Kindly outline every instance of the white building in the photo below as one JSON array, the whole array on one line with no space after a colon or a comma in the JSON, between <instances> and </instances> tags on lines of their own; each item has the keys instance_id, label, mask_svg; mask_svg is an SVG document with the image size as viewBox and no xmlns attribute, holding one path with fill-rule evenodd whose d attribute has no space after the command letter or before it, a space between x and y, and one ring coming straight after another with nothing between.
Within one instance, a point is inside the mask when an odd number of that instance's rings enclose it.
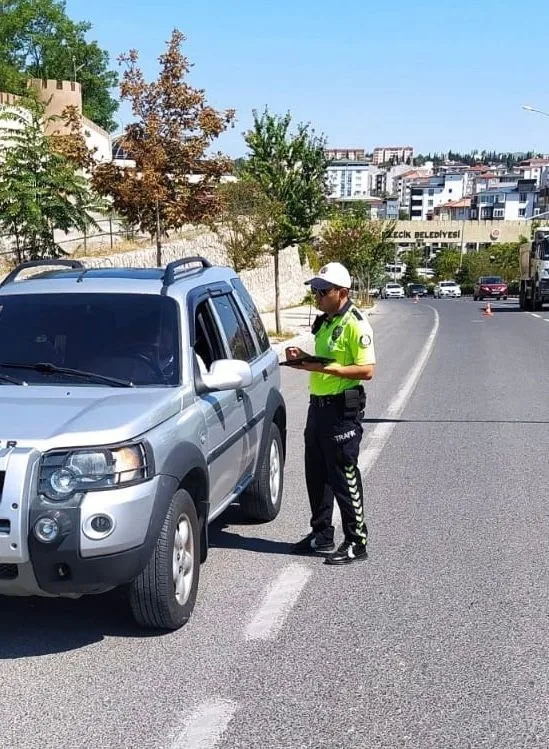
<instances>
[{"instance_id":1,"label":"white building","mask_svg":"<svg viewBox=\"0 0 549 749\"><path fill-rule=\"evenodd\" d=\"M364 162L368 161L364 148L331 148L325 149L324 153L327 160L332 161L336 160L357 161Z\"/></svg>"},{"instance_id":2,"label":"white building","mask_svg":"<svg viewBox=\"0 0 549 749\"><path fill-rule=\"evenodd\" d=\"M549 159L545 158L538 158L522 162L519 166L520 178L527 180L534 180L538 189L549 186Z\"/></svg>"},{"instance_id":3,"label":"white building","mask_svg":"<svg viewBox=\"0 0 549 749\"><path fill-rule=\"evenodd\" d=\"M376 147L373 152L373 163L378 165L382 164L386 164L391 162L395 164L403 163L407 163L411 164L414 151L412 146L383 146L381 147Z\"/></svg>"},{"instance_id":4,"label":"white building","mask_svg":"<svg viewBox=\"0 0 549 749\"><path fill-rule=\"evenodd\" d=\"M448 174L433 176L424 181L410 185L410 196L409 211L410 219L419 221L432 220L435 214L435 209L448 202L460 200L464 195L466 179L464 174Z\"/></svg>"},{"instance_id":5,"label":"white building","mask_svg":"<svg viewBox=\"0 0 549 749\"><path fill-rule=\"evenodd\" d=\"M375 191L375 178L378 170L369 163L364 161L338 160L330 163L327 168L328 198L334 200L363 200L371 196Z\"/></svg>"},{"instance_id":6,"label":"white building","mask_svg":"<svg viewBox=\"0 0 549 749\"><path fill-rule=\"evenodd\" d=\"M537 192L534 180L521 180L517 187L506 187L482 191L472 196L470 214L471 220L491 220L514 221L533 218L539 211L537 204Z\"/></svg>"},{"instance_id":7,"label":"white building","mask_svg":"<svg viewBox=\"0 0 549 749\"><path fill-rule=\"evenodd\" d=\"M428 162L424 167L412 170L408 170L396 176L393 181L393 188L392 192L397 196L402 209L409 211L410 201L410 190L413 183L426 179L432 175L433 164Z\"/></svg>"}]
</instances>

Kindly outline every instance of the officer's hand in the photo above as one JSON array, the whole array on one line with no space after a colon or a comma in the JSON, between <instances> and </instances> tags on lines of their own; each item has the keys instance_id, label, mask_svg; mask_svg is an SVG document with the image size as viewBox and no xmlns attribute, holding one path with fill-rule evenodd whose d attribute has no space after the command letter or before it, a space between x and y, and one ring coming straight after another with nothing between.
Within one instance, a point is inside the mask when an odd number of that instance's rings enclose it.
<instances>
[{"instance_id":1,"label":"officer's hand","mask_svg":"<svg viewBox=\"0 0 549 749\"><path fill-rule=\"evenodd\" d=\"M299 366L304 370L310 372L320 372L325 371L325 365L321 363L317 362L304 362Z\"/></svg>"},{"instance_id":2,"label":"officer's hand","mask_svg":"<svg viewBox=\"0 0 549 749\"><path fill-rule=\"evenodd\" d=\"M286 359L288 361L302 357L308 354L299 347L288 347L285 349Z\"/></svg>"}]
</instances>

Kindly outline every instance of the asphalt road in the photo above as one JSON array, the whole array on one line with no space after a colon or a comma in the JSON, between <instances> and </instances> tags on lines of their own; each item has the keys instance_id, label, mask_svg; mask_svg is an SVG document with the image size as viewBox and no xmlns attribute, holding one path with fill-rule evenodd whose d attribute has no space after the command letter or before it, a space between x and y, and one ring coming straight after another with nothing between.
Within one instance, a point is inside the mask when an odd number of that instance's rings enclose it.
<instances>
[{"instance_id":1,"label":"asphalt road","mask_svg":"<svg viewBox=\"0 0 549 749\"><path fill-rule=\"evenodd\" d=\"M371 316L379 362L375 380L370 384L362 465L366 475L370 560L346 568L327 567L319 560L290 556L290 544L307 531L308 517L302 461L306 382L302 373L283 370L290 422L284 508L276 522L266 526L242 525L232 507L213 527L211 555L202 572L198 604L191 622L179 633L149 637L134 629L118 596L69 601L0 599L0 746L4 749L120 749L302 749L432 749L508 749L549 747L548 559L549 511L547 504L549 313L520 313L513 301L493 303L494 317L482 317L482 304L466 300L393 300L379 303Z\"/></svg>"}]
</instances>

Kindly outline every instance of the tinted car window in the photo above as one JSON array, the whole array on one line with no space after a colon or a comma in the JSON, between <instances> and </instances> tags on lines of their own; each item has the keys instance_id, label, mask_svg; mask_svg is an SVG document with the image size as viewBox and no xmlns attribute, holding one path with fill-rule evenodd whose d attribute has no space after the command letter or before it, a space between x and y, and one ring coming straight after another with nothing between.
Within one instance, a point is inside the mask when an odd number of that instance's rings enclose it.
<instances>
[{"instance_id":1,"label":"tinted car window","mask_svg":"<svg viewBox=\"0 0 549 749\"><path fill-rule=\"evenodd\" d=\"M218 314L228 342L229 348L232 358L245 361L249 361L255 357L255 347L250 333L244 322L244 320L233 299L228 294L211 299Z\"/></svg>"},{"instance_id":2,"label":"tinted car window","mask_svg":"<svg viewBox=\"0 0 549 749\"><path fill-rule=\"evenodd\" d=\"M251 296L240 279L233 279L232 283L241 302L242 302L257 338L260 351L265 352L270 348L270 344L268 336L259 313Z\"/></svg>"},{"instance_id":3,"label":"tinted car window","mask_svg":"<svg viewBox=\"0 0 549 749\"><path fill-rule=\"evenodd\" d=\"M178 309L174 300L160 296L133 294L43 294L3 295L0 299L0 373L3 363L37 364L43 362L131 381L136 385L177 385L180 380L180 355ZM8 371L30 382L42 384L66 384L68 377L58 373L47 374L28 370L19 372L15 367ZM87 385L86 380L71 380L71 384Z\"/></svg>"}]
</instances>

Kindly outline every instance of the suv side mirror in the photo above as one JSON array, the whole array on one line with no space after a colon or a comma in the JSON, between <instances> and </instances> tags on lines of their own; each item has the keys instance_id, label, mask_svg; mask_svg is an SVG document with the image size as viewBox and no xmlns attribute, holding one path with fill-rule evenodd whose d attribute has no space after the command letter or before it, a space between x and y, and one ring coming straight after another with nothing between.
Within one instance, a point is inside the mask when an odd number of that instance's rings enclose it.
<instances>
[{"instance_id":1,"label":"suv side mirror","mask_svg":"<svg viewBox=\"0 0 549 749\"><path fill-rule=\"evenodd\" d=\"M218 391L238 389L247 387L251 385L253 381L252 371L248 363L240 360L226 359L213 361L209 373L200 374L205 391Z\"/></svg>"}]
</instances>

